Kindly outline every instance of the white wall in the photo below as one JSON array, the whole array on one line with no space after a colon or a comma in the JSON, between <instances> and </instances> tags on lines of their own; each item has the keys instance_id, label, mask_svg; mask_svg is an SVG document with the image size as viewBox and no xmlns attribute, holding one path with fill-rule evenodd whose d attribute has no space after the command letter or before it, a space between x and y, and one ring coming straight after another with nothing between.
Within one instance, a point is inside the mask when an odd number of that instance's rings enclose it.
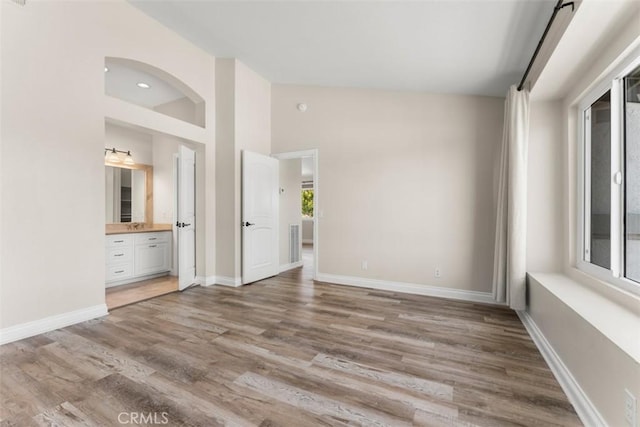
<instances>
[{"instance_id":1,"label":"white wall","mask_svg":"<svg viewBox=\"0 0 640 427\"><path fill-rule=\"evenodd\" d=\"M321 273L377 279L484 292L491 291L495 212L493 185L494 158L501 140L503 113L503 99L498 98L282 85L272 85L272 143L274 153L318 148L322 212L316 212L316 220L320 221L320 237L319 264ZM295 108L300 101L306 103L309 109L303 114ZM436 266L442 270L443 278L433 278ZM368 270L361 270L362 260L368 260Z\"/></svg>"},{"instance_id":2,"label":"white wall","mask_svg":"<svg viewBox=\"0 0 640 427\"><path fill-rule=\"evenodd\" d=\"M189 125L143 108L108 99L104 94L104 56L133 58L156 66L179 78L204 97L207 104L207 123L214 124L214 58L197 48L125 2L63 2L29 2L22 7L9 2L1 2L2 120L2 163L0 173L2 184L1 263L3 267L0 286L0 329L88 308L104 307L104 257L105 181L104 166L105 112L108 108L114 115L143 118L148 125L159 124L169 131L178 133L185 129L213 144L215 137L213 126L204 129ZM206 268L213 274L215 260L213 249ZM211 227L206 233L207 237L215 241L215 230ZM215 170L212 156L206 169L212 174ZM215 192L213 184L209 186L211 198ZM17 181L21 185L6 185Z\"/></svg>"},{"instance_id":3,"label":"white wall","mask_svg":"<svg viewBox=\"0 0 640 427\"><path fill-rule=\"evenodd\" d=\"M247 150L266 155L271 154L271 84L239 61L232 59L217 59L216 65L219 72L216 77L217 102L217 168L216 183L218 195L217 202L217 216L216 226L218 231L217 248L218 275L236 280L241 277L241 151Z\"/></svg>"},{"instance_id":4,"label":"white wall","mask_svg":"<svg viewBox=\"0 0 640 427\"><path fill-rule=\"evenodd\" d=\"M280 160L279 164L280 184L281 191L280 196L279 214L280 254L280 267L290 263L289 256L290 252L289 229L289 225L298 225L302 236L301 196L300 193L302 177L301 170L301 159L291 159L287 160Z\"/></svg>"}]
</instances>

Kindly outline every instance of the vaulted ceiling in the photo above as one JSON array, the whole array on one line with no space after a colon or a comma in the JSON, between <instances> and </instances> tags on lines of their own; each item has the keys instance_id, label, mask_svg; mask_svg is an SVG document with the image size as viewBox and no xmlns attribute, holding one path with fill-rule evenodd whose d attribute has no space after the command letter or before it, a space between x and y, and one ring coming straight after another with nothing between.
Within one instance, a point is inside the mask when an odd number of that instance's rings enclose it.
<instances>
[{"instance_id":1,"label":"vaulted ceiling","mask_svg":"<svg viewBox=\"0 0 640 427\"><path fill-rule=\"evenodd\" d=\"M217 57L235 57L274 83L373 88L497 96L504 96L509 86L518 83L525 69L555 5L554 0L506 0L348 1L155 1L131 1L141 10Z\"/></svg>"}]
</instances>

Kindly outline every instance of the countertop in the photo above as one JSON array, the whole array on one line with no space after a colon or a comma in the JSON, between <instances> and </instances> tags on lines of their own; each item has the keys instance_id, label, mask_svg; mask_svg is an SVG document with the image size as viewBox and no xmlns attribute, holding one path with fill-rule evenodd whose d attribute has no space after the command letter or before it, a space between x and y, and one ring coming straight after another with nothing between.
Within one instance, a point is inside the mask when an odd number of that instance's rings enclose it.
<instances>
[{"instance_id":1,"label":"countertop","mask_svg":"<svg viewBox=\"0 0 640 427\"><path fill-rule=\"evenodd\" d=\"M151 232L166 231L172 231L172 224L160 224L142 225L138 228L131 228L130 230L131 225L125 224L107 224L105 230L106 235L120 234L139 233Z\"/></svg>"}]
</instances>

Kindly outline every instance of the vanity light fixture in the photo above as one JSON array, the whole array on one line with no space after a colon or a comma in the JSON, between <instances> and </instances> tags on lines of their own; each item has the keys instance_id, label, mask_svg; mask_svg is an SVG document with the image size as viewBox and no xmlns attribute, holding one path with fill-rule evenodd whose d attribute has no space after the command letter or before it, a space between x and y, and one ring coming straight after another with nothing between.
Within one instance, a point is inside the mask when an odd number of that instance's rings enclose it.
<instances>
[{"instance_id":1,"label":"vanity light fixture","mask_svg":"<svg viewBox=\"0 0 640 427\"><path fill-rule=\"evenodd\" d=\"M149 89L152 87L148 84L143 82L139 82L138 81L137 86L144 89Z\"/></svg>"},{"instance_id":2,"label":"vanity light fixture","mask_svg":"<svg viewBox=\"0 0 640 427\"><path fill-rule=\"evenodd\" d=\"M130 152L131 151L127 151L126 158L125 156L124 163L126 165L135 165L135 163Z\"/></svg>"},{"instance_id":3,"label":"vanity light fixture","mask_svg":"<svg viewBox=\"0 0 640 427\"><path fill-rule=\"evenodd\" d=\"M106 65L104 68L104 71L105 73L109 71L109 69Z\"/></svg>"},{"instance_id":4,"label":"vanity light fixture","mask_svg":"<svg viewBox=\"0 0 640 427\"><path fill-rule=\"evenodd\" d=\"M126 165L131 166L136 164L129 150L128 151L116 150L116 148L105 148L105 158L107 162L114 163L118 163L122 162ZM118 153L126 154L126 155L123 161L118 154Z\"/></svg>"}]
</instances>

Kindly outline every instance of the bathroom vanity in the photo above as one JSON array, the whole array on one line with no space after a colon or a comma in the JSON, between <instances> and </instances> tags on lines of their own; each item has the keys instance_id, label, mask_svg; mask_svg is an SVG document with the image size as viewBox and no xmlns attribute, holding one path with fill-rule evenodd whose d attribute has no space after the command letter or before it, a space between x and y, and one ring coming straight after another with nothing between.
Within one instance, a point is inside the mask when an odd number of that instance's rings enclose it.
<instances>
[{"instance_id":1,"label":"bathroom vanity","mask_svg":"<svg viewBox=\"0 0 640 427\"><path fill-rule=\"evenodd\" d=\"M106 222L105 235L106 288L166 275L171 271L173 258L172 245L172 224L153 224L153 169L151 165L140 164L128 165L105 162L106 184Z\"/></svg>"},{"instance_id":2,"label":"bathroom vanity","mask_svg":"<svg viewBox=\"0 0 640 427\"><path fill-rule=\"evenodd\" d=\"M160 276L167 274L171 270L172 252L172 233L170 229L165 231L168 226L153 226L139 230L115 231L107 231L106 240L106 287L116 286Z\"/></svg>"}]
</instances>

